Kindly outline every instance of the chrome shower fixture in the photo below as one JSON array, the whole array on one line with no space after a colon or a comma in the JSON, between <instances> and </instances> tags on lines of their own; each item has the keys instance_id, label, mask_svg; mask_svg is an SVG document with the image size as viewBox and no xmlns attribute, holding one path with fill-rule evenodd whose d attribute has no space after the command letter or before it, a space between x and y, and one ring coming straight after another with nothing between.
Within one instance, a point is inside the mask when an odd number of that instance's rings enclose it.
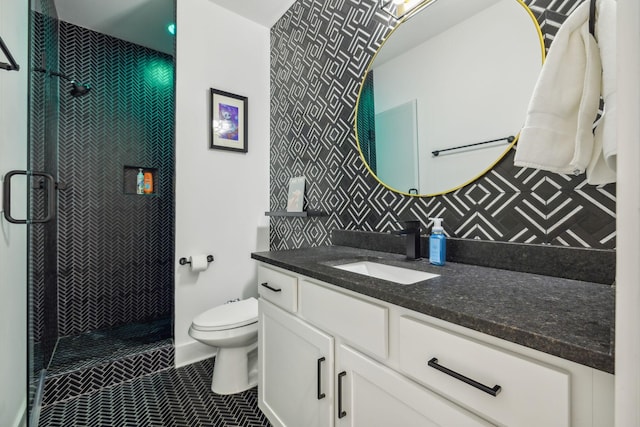
<instances>
[{"instance_id":1,"label":"chrome shower fixture","mask_svg":"<svg viewBox=\"0 0 640 427\"><path fill-rule=\"evenodd\" d=\"M34 72L35 71L58 77L70 83L72 86L71 90L68 93L73 97L81 97L89 93L91 87L87 84L80 83L74 80L59 72L55 71L48 71L43 68L34 68Z\"/></svg>"},{"instance_id":2,"label":"chrome shower fixture","mask_svg":"<svg viewBox=\"0 0 640 427\"><path fill-rule=\"evenodd\" d=\"M81 84L71 80L72 88L69 92L70 95L74 97L81 97L87 94L91 89L91 87L85 84Z\"/></svg>"}]
</instances>

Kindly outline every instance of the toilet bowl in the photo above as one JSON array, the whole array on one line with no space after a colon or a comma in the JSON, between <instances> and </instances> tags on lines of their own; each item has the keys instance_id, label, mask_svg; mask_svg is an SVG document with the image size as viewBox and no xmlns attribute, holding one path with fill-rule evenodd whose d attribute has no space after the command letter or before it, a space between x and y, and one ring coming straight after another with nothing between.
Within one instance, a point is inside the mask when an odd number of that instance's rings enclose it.
<instances>
[{"instance_id":1,"label":"toilet bowl","mask_svg":"<svg viewBox=\"0 0 640 427\"><path fill-rule=\"evenodd\" d=\"M189 329L189 336L205 344L218 348L215 360L211 389L218 394L233 394L241 392L253 387L257 384L257 358L254 351L257 347L258 323L258 303L256 298L251 297L247 299L233 302L218 306L204 312L195 317Z\"/></svg>"}]
</instances>

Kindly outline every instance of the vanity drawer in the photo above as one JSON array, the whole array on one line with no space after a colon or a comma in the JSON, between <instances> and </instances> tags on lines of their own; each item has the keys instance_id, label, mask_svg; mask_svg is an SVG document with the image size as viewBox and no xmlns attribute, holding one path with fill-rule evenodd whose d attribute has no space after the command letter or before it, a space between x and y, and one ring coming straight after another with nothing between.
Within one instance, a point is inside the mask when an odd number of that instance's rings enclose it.
<instances>
[{"instance_id":1,"label":"vanity drawer","mask_svg":"<svg viewBox=\"0 0 640 427\"><path fill-rule=\"evenodd\" d=\"M297 276L291 275L266 267L263 265L258 265L258 292L261 297L290 312L297 312L297 305L298 294L297 285Z\"/></svg>"},{"instance_id":2,"label":"vanity drawer","mask_svg":"<svg viewBox=\"0 0 640 427\"><path fill-rule=\"evenodd\" d=\"M355 346L371 354L386 358L388 354L388 308L362 300L305 280L301 280L299 289L300 295L300 313L303 318L320 328L336 336L340 336Z\"/></svg>"},{"instance_id":3,"label":"vanity drawer","mask_svg":"<svg viewBox=\"0 0 640 427\"><path fill-rule=\"evenodd\" d=\"M402 315L399 320L399 364L402 371L430 388L502 425L524 427L566 427L570 425L570 379L568 373L528 360L514 354L470 339ZM495 396L489 394L496 385L501 387ZM464 377L455 378L456 373ZM484 385L485 391L478 389Z\"/></svg>"}]
</instances>

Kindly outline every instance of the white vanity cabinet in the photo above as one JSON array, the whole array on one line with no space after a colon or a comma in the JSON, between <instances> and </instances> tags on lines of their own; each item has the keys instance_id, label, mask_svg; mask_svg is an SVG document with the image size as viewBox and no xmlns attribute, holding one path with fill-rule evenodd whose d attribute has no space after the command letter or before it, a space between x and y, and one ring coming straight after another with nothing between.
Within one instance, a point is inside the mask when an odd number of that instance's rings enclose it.
<instances>
[{"instance_id":1,"label":"white vanity cabinet","mask_svg":"<svg viewBox=\"0 0 640 427\"><path fill-rule=\"evenodd\" d=\"M345 345L341 345L337 348L336 401L337 426L362 427L432 427L440 426L465 427L488 426L493 425L478 417L383 365Z\"/></svg>"},{"instance_id":2,"label":"white vanity cabinet","mask_svg":"<svg viewBox=\"0 0 640 427\"><path fill-rule=\"evenodd\" d=\"M269 287L260 286L259 370L259 405L274 426L299 427L414 427L430 426L453 427L479 426L548 427L597 427L613 425L613 375L543 353L332 285L262 263L259 268L259 280L269 277ZM276 291L284 283L288 288L287 297Z\"/></svg>"},{"instance_id":3,"label":"white vanity cabinet","mask_svg":"<svg viewBox=\"0 0 640 427\"><path fill-rule=\"evenodd\" d=\"M328 427L333 425L333 338L271 304L261 298L259 321L259 406L274 426L291 426Z\"/></svg>"},{"instance_id":4,"label":"white vanity cabinet","mask_svg":"<svg viewBox=\"0 0 640 427\"><path fill-rule=\"evenodd\" d=\"M400 316L399 321L399 362L401 371L450 399L469 407L501 425L524 427L569 427L570 417L570 376L568 372L536 362L417 320L407 316Z\"/></svg>"}]
</instances>

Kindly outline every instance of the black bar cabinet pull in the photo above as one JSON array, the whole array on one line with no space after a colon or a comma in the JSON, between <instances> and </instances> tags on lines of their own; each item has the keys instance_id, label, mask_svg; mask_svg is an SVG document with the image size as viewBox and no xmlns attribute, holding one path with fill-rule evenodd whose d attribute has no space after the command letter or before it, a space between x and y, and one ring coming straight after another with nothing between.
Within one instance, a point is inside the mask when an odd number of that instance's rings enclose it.
<instances>
[{"instance_id":1,"label":"black bar cabinet pull","mask_svg":"<svg viewBox=\"0 0 640 427\"><path fill-rule=\"evenodd\" d=\"M343 410L342 401L342 393L343 395L342 386L342 378L346 375L346 371L343 371L338 374L338 418L342 418L346 416L347 415L346 411Z\"/></svg>"},{"instance_id":2,"label":"black bar cabinet pull","mask_svg":"<svg viewBox=\"0 0 640 427\"><path fill-rule=\"evenodd\" d=\"M321 375L321 367L322 363L327 359L324 357L322 357L317 360L317 399L320 400L326 397L325 393L322 392Z\"/></svg>"},{"instance_id":3,"label":"black bar cabinet pull","mask_svg":"<svg viewBox=\"0 0 640 427\"><path fill-rule=\"evenodd\" d=\"M4 217L8 222L16 224L22 224L45 223L50 221L53 219L55 211L55 197L56 185L54 177L48 173L22 170L13 170L6 173L4 177L3 188L3 195L2 206ZM26 219L17 219L12 217L11 212L11 180L15 175L36 176L44 177L47 182L47 210L44 218L30 220Z\"/></svg>"},{"instance_id":4,"label":"black bar cabinet pull","mask_svg":"<svg viewBox=\"0 0 640 427\"><path fill-rule=\"evenodd\" d=\"M438 363L438 359L434 357L428 362L428 366L434 368L459 380L495 397L501 390L501 386L497 385L491 388L485 385L458 373L443 366Z\"/></svg>"},{"instance_id":5,"label":"black bar cabinet pull","mask_svg":"<svg viewBox=\"0 0 640 427\"><path fill-rule=\"evenodd\" d=\"M464 145L449 148L438 150L432 151L432 155L435 157L439 156L439 154L443 152L461 149L490 143L505 140L510 143L515 140L515 136L509 136L492 140L475 143Z\"/></svg>"},{"instance_id":6,"label":"black bar cabinet pull","mask_svg":"<svg viewBox=\"0 0 640 427\"><path fill-rule=\"evenodd\" d=\"M20 67L15 60L11 54L8 48L0 36L0 49L8 59L9 63L0 62L0 69L4 69L8 71L13 71L11 70L19 71Z\"/></svg>"},{"instance_id":7,"label":"black bar cabinet pull","mask_svg":"<svg viewBox=\"0 0 640 427\"><path fill-rule=\"evenodd\" d=\"M262 286L274 292L280 292L283 290L280 288L276 288L269 286L268 282L263 282L265 283L261 283L261 287Z\"/></svg>"}]
</instances>

